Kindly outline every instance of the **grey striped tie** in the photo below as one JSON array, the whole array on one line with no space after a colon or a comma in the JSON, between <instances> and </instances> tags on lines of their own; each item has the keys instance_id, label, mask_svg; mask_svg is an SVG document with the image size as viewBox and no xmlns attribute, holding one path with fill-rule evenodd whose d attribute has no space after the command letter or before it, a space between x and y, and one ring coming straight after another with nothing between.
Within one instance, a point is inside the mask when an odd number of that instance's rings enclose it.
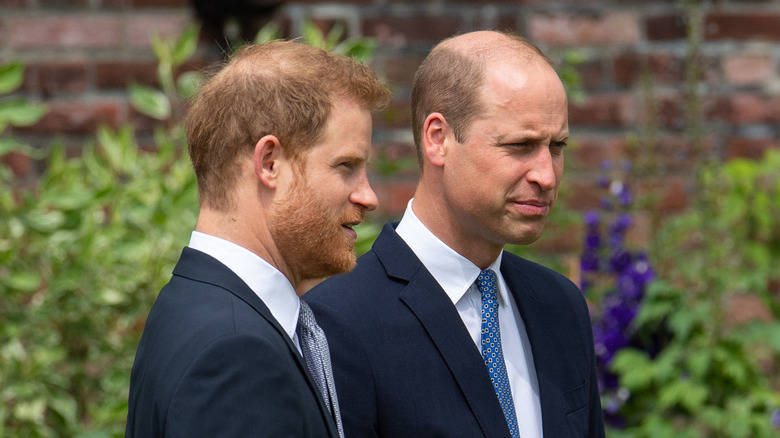
<instances>
[{"instance_id":1,"label":"grey striped tie","mask_svg":"<svg viewBox=\"0 0 780 438\"><path fill-rule=\"evenodd\" d=\"M301 301L300 311L297 332L304 359L327 406L337 425L339 437L344 438L343 429L335 386L327 340L324 333L317 323L311 309L305 302Z\"/></svg>"}]
</instances>

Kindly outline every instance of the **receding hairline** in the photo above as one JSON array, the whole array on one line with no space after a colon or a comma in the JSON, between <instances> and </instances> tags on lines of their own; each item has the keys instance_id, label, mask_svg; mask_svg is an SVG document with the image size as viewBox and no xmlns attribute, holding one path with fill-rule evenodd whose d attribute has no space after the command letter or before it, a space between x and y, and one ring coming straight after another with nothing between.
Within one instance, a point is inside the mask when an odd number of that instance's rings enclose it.
<instances>
[{"instance_id":1,"label":"receding hairline","mask_svg":"<svg viewBox=\"0 0 780 438\"><path fill-rule=\"evenodd\" d=\"M496 62L500 62L508 56L521 56L531 61L542 61L553 67L551 60L536 46L522 37L497 31L478 31L457 35L444 40L433 48L431 52L443 50L451 51L484 66Z\"/></svg>"}]
</instances>

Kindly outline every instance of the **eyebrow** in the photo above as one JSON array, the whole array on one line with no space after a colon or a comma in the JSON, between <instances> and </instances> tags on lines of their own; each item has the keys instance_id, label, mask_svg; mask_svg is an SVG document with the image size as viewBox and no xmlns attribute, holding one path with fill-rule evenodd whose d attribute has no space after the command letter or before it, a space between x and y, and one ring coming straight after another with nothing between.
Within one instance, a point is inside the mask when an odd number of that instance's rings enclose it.
<instances>
[{"instance_id":1,"label":"eyebrow","mask_svg":"<svg viewBox=\"0 0 780 438\"><path fill-rule=\"evenodd\" d=\"M542 135L537 135L536 133L529 131L524 131L516 133L504 135L500 135L496 137L496 143L499 144L509 142L515 142L519 140L524 140L541 141L549 137ZM552 137L551 140L554 141L563 141L569 139L570 135L569 130L562 132L558 135Z\"/></svg>"}]
</instances>

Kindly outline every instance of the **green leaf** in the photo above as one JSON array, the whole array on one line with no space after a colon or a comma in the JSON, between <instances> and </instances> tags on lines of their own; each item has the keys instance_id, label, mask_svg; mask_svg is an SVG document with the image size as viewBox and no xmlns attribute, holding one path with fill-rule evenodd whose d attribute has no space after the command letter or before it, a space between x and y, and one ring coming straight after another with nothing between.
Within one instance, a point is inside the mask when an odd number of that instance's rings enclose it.
<instances>
[{"instance_id":1,"label":"green leaf","mask_svg":"<svg viewBox=\"0 0 780 438\"><path fill-rule=\"evenodd\" d=\"M274 22L270 22L261 28L257 34L254 39L254 43L260 44L276 40L281 38L281 33L280 28L278 24Z\"/></svg>"},{"instance_id":2,"label":"green leaf","mask_svg":"<svg viewBox=\"0 0 780 438\"><path fill-rule=\"evenodd\" d=\"M178 77L177 82L178 94L181 98L188 99L195 95L195 94L202 84L204 80L204 76L198 72L184 72Z\"/></svg>"},{"instance_id":3,"label":"green leaf","mask_svg":"<svg viewBox=\"0 0 780 438\"><path fill-rule=\"evenodd\" d=\"M32 292L38 289L41 282L39 276L34 273L28 272L15 272L10 274L3 280L3 284L10 288L23 292Z\"/></svg>"},{"instance_id":4,"label":"green leaf","mask_svg":"<svg viewBox=\"0 0 780 438\"><path fill-rule=\"evenodd\" d=\"M186 28L175 43L172 50L172 62L174 67L179 66L192 56L197 48L197 45L200 27L197 23L192 23Z\"/></svg>"},{"instance_id":5,"label":"green leaf","mask_svg":"<svg viewBox=\"0 0 780 438\"><path fill-rule=\"evenodd\" d=\"M20 87L23 82L24 64L18 61L0 66L0 94L10 93Z\"/></svg>"},{"instance_id":6,"label":"green leaf","mask_svg":"<svg viewBox=\"0 0 780 438\"><path fill-rule=\"evenodd\" d=\"M310 21L307 20L303 25L303 31L302 29L303 39L305 42L313 47L321 48L327 50L328 48L325 44L325 39L322 32L319 28Z\"/></svg>"},{"instance_id":7,"label":"green leaf","mask_svg":"<svg viewBox=\"0 0 780 438\"><path fill-rule=\"evenodd\" d=\"M348 40L344 41L334 48L334 52L342 53L347 56L351 57L364 64L368 64L371 60L378 46L376 39L364 38L356 40Z\"/></svg>"},{"instance_id":8,"label":"green leaf","mask_svg":"<svg viewBox=\"0 0 780 438\"><path fill-rule=\"evenodd\" d=\"M621 384L633 392L633 391L645 388L651 384L653 376L653 370L648 356L645 352L632 349L622 349L615 357L612 363L611 370L620 374L620 380Z\"/></svg>"},{"instance_id":9,"label":"green leaf","mask_svg":"<svg viewBox=\"0 0 780 438\"><path fill-rule=\"evenodd\" d=\"M49 233L60 227L65 221L65 215L59 211L55 211L39 212L33 211L24 216L24 221L26 226L36 231L44 233Z\"/></svg>"},{"instance_id":10,"label":"green leaf","mask_svg":"<svg viewBox=\"0 0 780 438\"><path fill-rule=\"evenodd\" d=\"M35 104L29 103L23 100L15 99L13 100L0 102L0 122L4 122L16 127L29 126L37 123L40 119L46 113L47 109L46 105L42 104Z\"/></svg>"},{"instance_id":11,"label":"green leaf","mask_svg":"<svg viewBox=\"0 0 780 438\"><path fill-rule=\"evenodd\" d=\"M131 102L132 106L141 113L158 120L167 120L171 114L171 105L167 96L160 91L146 86L136 84L132 84L129 89Z\"/></svg>"},{"instance_id":12,"label":"green leaf","mask_svg":"<svg viewBox=\"0 0 780 438\"><path fill-rule=\"evenodd\" d=\"M155 55L160 62L166 62L170 63L172 58L170 46L156 34L155 34L150 37L150 42Z\"/></svg>"},{"instance_id":13,"label":"green leaf","mask_svg":"<svg viewBox=\"0 0 780 438\"><path fill-rule=\"evenodd\" d=\"M344 28L343 24L339 22L334 25L328 34L325 38L325 47L329 49L335 47L342 37L344 33Z\"/></svg>"}]
</instances>

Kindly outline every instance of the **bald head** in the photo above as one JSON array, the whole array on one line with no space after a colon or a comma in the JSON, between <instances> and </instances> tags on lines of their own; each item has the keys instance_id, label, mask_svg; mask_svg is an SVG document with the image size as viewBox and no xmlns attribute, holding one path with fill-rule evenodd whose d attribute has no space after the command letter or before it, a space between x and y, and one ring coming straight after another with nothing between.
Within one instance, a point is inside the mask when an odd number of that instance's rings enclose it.
<instances>
[{"instance_id":1,"label":"bald head","mask_svg":"<svg viewBox=\"0 0 780 438\"><path fill-rule=\"evenodd\" d=\"M465 141L465 135L475 115L481 111L482 102L480 91L485 80L485 73L493 67L510 59L529 65L541 63L553 68L550 60L535 46L522 37L495 31L477 31L459 35L445 40L436 45L423 62L415 75L411 106L414 139L421 168L423 163L422 156L421 131L426 118L430 114L436 112L441 113L453 129L456 139L460 142Z\"/></svg>"}]
</instances>

